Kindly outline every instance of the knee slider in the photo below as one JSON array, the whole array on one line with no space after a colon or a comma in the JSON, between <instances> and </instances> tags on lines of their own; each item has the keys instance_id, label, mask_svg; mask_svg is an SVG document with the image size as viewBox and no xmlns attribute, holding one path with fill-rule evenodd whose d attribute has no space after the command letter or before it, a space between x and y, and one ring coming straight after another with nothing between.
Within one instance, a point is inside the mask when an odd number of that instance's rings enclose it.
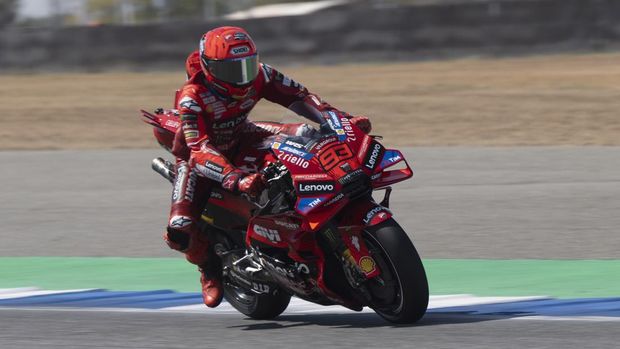
<instances>
[{"instance_id":1,"label":"knee slider","mask_svg":"<svg viewBox=\"0 0 620 349\"><path fill-rule=\"evenodd\" d=\"M189 248L190 240L190 235L189 233L172 227L168 227L166 236L168 244L172 248L180 251L184 251Z\"/></svg>"}]
</instances>

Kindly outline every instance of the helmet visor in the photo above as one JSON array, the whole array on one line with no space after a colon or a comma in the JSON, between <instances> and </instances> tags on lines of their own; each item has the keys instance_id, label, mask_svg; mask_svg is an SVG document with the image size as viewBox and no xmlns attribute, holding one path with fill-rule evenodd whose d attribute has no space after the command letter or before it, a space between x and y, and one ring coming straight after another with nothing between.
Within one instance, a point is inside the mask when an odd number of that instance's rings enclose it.
<instances>
[{"instance_id":1,"label":"helmet visor","mask_svg":"<svg viewBox=\"0 0 620 349\"><path fill-rule=\"evenodd\" d=\"M223 60L208 60L203 57L203 63L207 68L208 72L217 79L229 83L239 85L250 83L255 79L259 72L259 65L258 54L239 58L235 58Z\"/></svg>"}]
</instances>

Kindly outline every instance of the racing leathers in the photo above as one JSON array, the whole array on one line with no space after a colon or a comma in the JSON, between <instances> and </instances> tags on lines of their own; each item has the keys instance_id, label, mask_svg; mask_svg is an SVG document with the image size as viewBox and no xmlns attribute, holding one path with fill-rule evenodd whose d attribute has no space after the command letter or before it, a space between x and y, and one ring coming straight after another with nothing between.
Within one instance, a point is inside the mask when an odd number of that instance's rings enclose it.
<instances>
[{"instance_id":1,"label":"racing leathers","mask_svg":"<svg viewBox=\"0 0 620 349\"><path fill-rule=\"evenodd\" d=\"M294 135L303 135L313 129L305 124L254 123L247 120L249 113L260 99L264 98L272 102L277 103L321 125L325 122L324 112L335 111L349 117L311 93L303 86L265 64L260 64L260 70L247 95L234 97L222 95L215 86L209 85L204 78L203 71L197 70L185 83L177 97L177 107L181 121L181 129L175 137L173 152L177 157L176 176L168 225L164 238L171 248L184 252L188 261L199 266L209 278L217 277L217 268L210 259L209 246L206 235L199 233L196 223L202 208L200 204L205 202L213 185L219 185L227 190L246 193L253 196L259 193L263 183L259 174L249 174L234 166L232 159L269 136L279 133ZM365 118L353 118L352 123L358 119L362 128L369 120ZM205 295L205 304L215 306L220 302L208 302Z\"/></svg>"}]
</instances>

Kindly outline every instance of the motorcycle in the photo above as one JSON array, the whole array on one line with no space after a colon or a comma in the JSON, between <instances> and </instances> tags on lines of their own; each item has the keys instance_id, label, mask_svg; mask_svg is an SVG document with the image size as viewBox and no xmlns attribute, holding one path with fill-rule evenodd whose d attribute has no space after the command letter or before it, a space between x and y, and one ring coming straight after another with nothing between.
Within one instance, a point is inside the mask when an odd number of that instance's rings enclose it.
<instances>
[{"instance_id":1,"label":"motorcycle","mask_svg":"<svg viewBox=\"0 0 620 349\"><path fill-rule=\"evenodd\" d=\"M269 319L277 317L286 309L292 296L321 305L340 305L356 311L369 307L386 320L395 323L414 323L426 313L429 293L425 270L416 249L406 233L394 219L389 207L391 185L412 178L413 171L399 150L385 148L379 141L381 137L367 135L347 119L334 112L328 112L326 124L310 136L275 135L253 150L254 154L245 154L234 160L235 165L250 172L261 172L266 181L266 188L256 200L217 187L213 189L201 215L200 228L209 238L220 263L225 299L240 312L253 319ZM174 110L160 109L153 114L142 110L144 121L152 125L157 139L168 150L180 122ZM160 158L153 160L152 168L173 183L175 179L174 165ZM376 203L371 193L384 189L383 201Z\"/></svg>"}]
</instances>

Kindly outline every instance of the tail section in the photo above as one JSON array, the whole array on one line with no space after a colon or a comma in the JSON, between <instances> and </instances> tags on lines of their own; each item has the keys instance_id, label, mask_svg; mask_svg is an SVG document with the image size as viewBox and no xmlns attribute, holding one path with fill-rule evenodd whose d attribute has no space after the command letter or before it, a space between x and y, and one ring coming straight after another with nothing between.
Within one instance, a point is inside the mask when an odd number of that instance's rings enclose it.
<instances>
[{"instance_id":1,"label":"tail section","mask_svg":"<svg viewBox=\"0 0 620 349\"><path fill-rule=\"evenodd\" d=\"M153 127L153 133L159 144L167 150L171 151L174 141L175 134L180 126L181 124L177 110L165 110L161 108L157 108L154 113L151 113L141 109L142 116L142 120Z\"/></svg>"}]
</instances>

